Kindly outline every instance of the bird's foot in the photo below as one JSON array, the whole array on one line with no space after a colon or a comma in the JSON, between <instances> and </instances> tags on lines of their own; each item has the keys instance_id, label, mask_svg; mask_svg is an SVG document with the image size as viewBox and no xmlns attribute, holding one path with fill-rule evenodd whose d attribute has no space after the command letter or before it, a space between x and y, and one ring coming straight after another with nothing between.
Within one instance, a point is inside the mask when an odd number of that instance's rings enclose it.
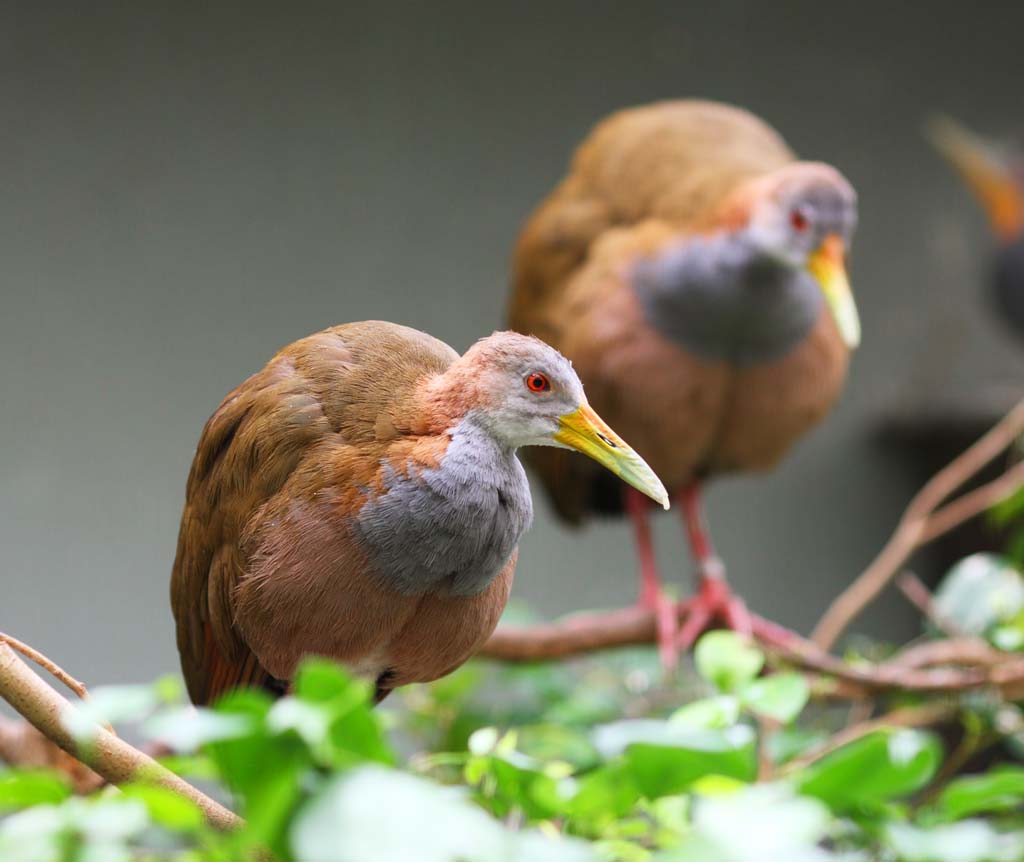
<instances>
[{"instance_id":1,"label":"bird's foot","mask_svg":"<svg viewBox=\"0 0 1024 862\"><path fill-rule=\"evenodd\" d=\"M679 625L679 603L660 589L650 589L644 588L638 601L639 606L652 610L655 616L657 643L660 661L667 675L673 673L678 665L680 649L677 644Z\"/></svg>"},{"instance_id":2,"label":"bird's foot","mask_svg":"<svg viewBox=\"0 0 1024 862\"><path fill-rule=\"evenodd\" d=\"M760 620L751 615L742 599L733 592L724 576L724 568L717 558L711 557L702 566L699 590L695 596L679 604L678 613L685 618L677 633L675 648L678 653L689 650L700 635L706 631L717 621L740 634L750 636L754 634L755 626Z\"/></svg>"}]
</instances>

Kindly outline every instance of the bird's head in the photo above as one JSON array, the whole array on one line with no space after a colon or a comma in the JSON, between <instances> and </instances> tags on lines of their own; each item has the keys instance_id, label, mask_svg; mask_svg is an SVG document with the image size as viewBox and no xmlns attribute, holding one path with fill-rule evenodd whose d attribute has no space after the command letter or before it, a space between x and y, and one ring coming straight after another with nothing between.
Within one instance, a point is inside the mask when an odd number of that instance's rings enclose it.
<instances>
[{"instance_id":1,"label":"bird's head","mask_svg":"<svg viewBox=\"0 0 1024 862\"><path fill-rule=\"evenodd\" d=\"M838 171L825 164L798 161L756 180L742 191L747 210L746 231L749 238L765 256L781 264L809 272L818 283L843 339L852 350L861 341L859 316L846 273L845 260L857 224L857 199L854 190Z\"/></svg>"},{"instance_id":2,"label":"bird's head","mask_svg":"<svg viewBox=\"0 0 1024 862\"><path fill-rule=\"evenodd\" d=\"M979 136L947 117L936 117L928 125L927 132L932 143L958 171L984 208L994 231L1006 243L1024 238L1024 152L1000 147Z\"/></svg>"},{"instance_id":3,"label":"bird's head","mask_svg":"<svg viewBox=\"0 0 1024 862\"><path fill-rule=\"evenodd\" d=\"M511 332L496 332L473 345L435 384L460 406L451 413L469 415L499 443L511 449L531 445L552 446L575 450L588 456L667 509L670 503L664 486L644 460L607 425L588 403L581 381L566 358L553 348L536 338Z\"/></svg>"}]
</instances>

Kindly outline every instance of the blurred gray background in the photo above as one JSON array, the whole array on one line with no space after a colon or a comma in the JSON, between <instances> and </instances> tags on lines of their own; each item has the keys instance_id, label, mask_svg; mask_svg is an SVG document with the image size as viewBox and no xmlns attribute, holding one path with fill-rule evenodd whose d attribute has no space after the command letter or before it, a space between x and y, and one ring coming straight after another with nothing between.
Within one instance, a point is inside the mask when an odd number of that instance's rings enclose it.
<instances>
[{"instance_id":1,"label":"blurred gray background","mask_svg":"<svg viewBox=\"0 0 1024 862\"><path fill-rule=\"evenodd\" d=\"M1019 122L1024 4L834 4L746 2L459 4L4 4L0 18L0 541L0 628L31 642L89 682L147 679L177 667L167 589L188 465L202 424L224 394L287 342L333 323L379 317L422 328L461 349L501 325L510 248L522 219L562 175L571 150L598 118L619 107L666 97L698 95L746 105L776 125L800 153L838 165L860 191L861 219L852 272L866 334L840 407L772 476L722 481L709 495L714 531L735 583L759 611L805 629L880 547L916 482L870 440L880 414L909 399L971 391L998 378L1021 379L1023 353L988 318L978 296L989 235L979 210L921 136L923 119L944 110L982 131L1006 134ZM569 534L555 525L538 499L537 525L524 543L514 595L547 613L630 602L636 591L630 535L621 523ZM684 585L690 577L677 520L668 514L657 525L663 570ZM866 623L874 632L891 632L914 621L901 598L891 594Z\"/></svg>"}]
</instances>

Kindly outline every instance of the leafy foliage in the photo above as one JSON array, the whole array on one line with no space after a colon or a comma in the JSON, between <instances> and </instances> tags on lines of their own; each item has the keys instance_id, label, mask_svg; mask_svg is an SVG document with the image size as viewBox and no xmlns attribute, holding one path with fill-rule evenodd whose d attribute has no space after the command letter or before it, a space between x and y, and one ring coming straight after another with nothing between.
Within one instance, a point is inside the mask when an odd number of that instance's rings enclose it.
<instances>
[{"instance_id":1,"label":"leafy foliage","mask_svg":"<svg viewBox=\"0 0 1024 862\"><path fill-rule=\"evenodd\" d=\"M523 667L471 665L431 686L412 688L397 703L373 710L368 687L332 664L314 660L302 666L291 695L276 702L256 691L231 692L211 709L187 709L170 683L95 691L89 717L102 721L129 721L178 751L167 763L225 800L248 820L245 828L230 835L212 831L194 804L147 782L76 798L62 775L38 770L0 771L0 858L39 862L118 862L130 859L193 862L268 858L322 862L691 862L1020 862L1024 857L1024 767L1009 765L948 780L946 744L934 733L908 728L879 728L839 745L825 745L836 716L809 702L808 682L798 673L765 672L765 656L731 632L711 632L695 648L696 682L663 684L653 651L620 652L577 663ZM940 595L947 613L964 623L956 598L986 596L981 582L1012 597L1003 562L976 563L967 590L955 570ZM975 697L963 705L968 738L1000 739L999 728L1020 724L1020 708ZM978 633L994 637L1013 620L997 614L972 621Z\"/></svg>"}]
</instances>

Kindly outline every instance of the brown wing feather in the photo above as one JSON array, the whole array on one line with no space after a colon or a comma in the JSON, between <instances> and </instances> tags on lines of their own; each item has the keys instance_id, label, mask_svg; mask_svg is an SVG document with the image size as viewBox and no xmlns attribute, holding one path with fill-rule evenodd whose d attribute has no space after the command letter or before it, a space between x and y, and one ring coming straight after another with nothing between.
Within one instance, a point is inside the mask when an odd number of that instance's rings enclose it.
<instances>
[{"instance_id":1,"label":"brown wing feather","mask_svg":"<svg viewBox=\"0 0 1024 862\"><path fill-rule=\"evenodd\" d=\"M401 412L402 394L426 374L443 371L457 355L446 345L417 331L385 323L371 322L334 327L290 345L224 399L204 427L187 483L186 498L171 581L171 601L177 625L177 640L188 691L194 703L205 703L236 684L263 684L269 677L234 624L238 584L251 567L251 550L243 546L242 534L255 529L268 501L280 494L298 467L328 438L366 444L387 442L415 420ZM381 378L390 381L385 392L376 384Z\"/></svg>"},{"instance_id":2,"label":"brown wing feather","mask_svg":"<svg viewBox=\"0 0 1024 862\"><path fill-rule=\"evenodd\" d=\"M753 114L732 106L697 100L676 100L622 110L599 122L573 156L568 176L538 208L525 225L515 248L513 288L508 314L511 328L538 336L558 347L561 330L558 299L573 274L587 261L594 241L611 228L634 225L650 220L661 221L679 231L702 229L722 200L742 182L792 162L795 157L777 132Z\"/></svg>"}]
</instances>

